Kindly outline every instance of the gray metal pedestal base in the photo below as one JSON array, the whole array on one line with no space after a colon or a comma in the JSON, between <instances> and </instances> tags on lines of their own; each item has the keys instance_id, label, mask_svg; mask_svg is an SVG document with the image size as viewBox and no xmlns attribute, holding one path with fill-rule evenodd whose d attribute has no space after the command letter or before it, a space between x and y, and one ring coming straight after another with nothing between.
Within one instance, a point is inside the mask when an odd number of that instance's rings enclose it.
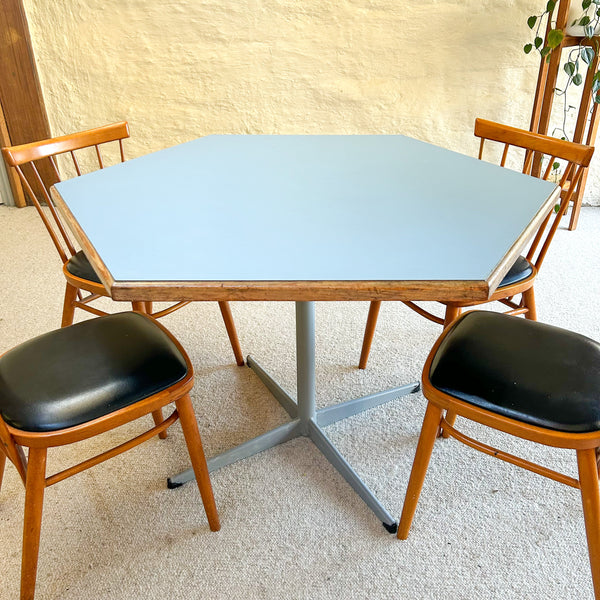
<instances>
[{"instance_id":1,"label":"gray metal pedestal base","mask_svg":"<svg viewBox=\"0 0 600 600\"><path fill-rule=\"evenodd\" d=\"M397 529L397 522L381 504L327 437L322 428L333 423L407 394L418 391L420 384L414 383L348 401L319 410L315 410L315 353L314 302L296 302L297 379L298 397L297 402L271 378L269 374L249 355L246 362L294 420L207 460L210 472L300 436L309 437L318 448L382 522L387 531L394 533ZM194 478L193 470L189 469L167 480L169 487L177 487Z\"/></svg>"}]
</instances>

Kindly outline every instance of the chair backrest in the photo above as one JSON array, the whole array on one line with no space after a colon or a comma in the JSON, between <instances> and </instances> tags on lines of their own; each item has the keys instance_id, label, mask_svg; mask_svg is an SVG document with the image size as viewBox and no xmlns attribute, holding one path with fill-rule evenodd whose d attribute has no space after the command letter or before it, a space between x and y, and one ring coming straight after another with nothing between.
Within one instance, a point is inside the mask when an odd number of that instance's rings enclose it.
<instances>
[{"instance_id":1,"label":"chair backrest","mask_svg":"<svg viewBox=\"0 0 600 600\"><path fill-rule=\"evenodd\" d=\"M476 119L474 134L480 139L479 159L483 159L485 141L497 142L504 145L500 162L501 166L505 167L512 150L519 152L524 151L524 156L522 172L531 176L534 161L549 160L546 168L540 170L540 178L547 180L557 171L555 166L557 162L562 170L562 175L557 183L562 187L561 203L554 213L550 212L539 228L529 248L526 258L539 270L562 217L566 211L582 177L585 168L589 166L594 151L594 147L571 142L481 119Z\"/></svg>"},{"instance_id":2,"label":"chair backrest","mask_svg":"<svg viewBox=\"0 0 600 600\"><path fill-rule=\"evenodd\" d=\"M108 125L72 134L21 145L1 148L6 165L16 169L27 195L36 208L46 227L63 262L66 263L76 250L51 199L50 191L43 181L35 162L41 160L49 160L57 180L61 181L57 157L63 155L71 162L77 177L82 174L81 159L80 161L75 152L93 147L97 168L104 168L105 162L99 146L113 142L118 143L118 153L120 162L125 161L122 140L129 137L129 129L126 121ZM49 207L49 211L43 210L40 198Z\"/></svg>"}]
</instances>

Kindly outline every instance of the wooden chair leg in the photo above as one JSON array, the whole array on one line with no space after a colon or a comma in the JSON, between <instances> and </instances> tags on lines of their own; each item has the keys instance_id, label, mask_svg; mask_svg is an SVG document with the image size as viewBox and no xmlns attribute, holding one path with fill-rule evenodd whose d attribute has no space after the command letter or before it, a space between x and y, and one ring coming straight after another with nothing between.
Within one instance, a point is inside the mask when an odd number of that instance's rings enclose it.
<instances>
[{"instance_id":1,"label":"wooden chair leg","mask_svg":"<svg viewBox=\"0 0 600 600\"><path fill-rule=\"evenodd\" d=\"M600 599L600 496L596 455L595 449L577 450L577 459L585 525L595 598Z\"/></svg>"},{"instance_id":2,"label":"wooden chair leg","mask_svg":"<svg viewBox=\"0 0 600 600\"><path fill-rule=\"evenodd\" d=\"M529 310L525 313L525 317L530 320L537 321L537 313L535 301L534 286L522 293L523 305Z\"/></svg>"},{"instance_id":3,"label":"wooden chair leg","mask_svg":"<svg viewBox=\"0 0 600 600\"><path fill-rule=\"evenodd\" d=\"M146 302L140 301L133 301L131 302L132 308L132 310L136 312L146 313Z\"/></svg>"},{"instance_id":4,"label":"wooden chair leg","mask_svg":"<svg viewBox=\"0 0 600 600\"><path fill-rule=\"evenodd\" d=\"M149 301L145 302L145 312L150 315L152 314L153 310L153 302Z\"/></svg>"},{"instance_id":5,"label":"wooden chair leg","mask_svg":"<svg viewBox=\"0 0 600 600\"><path fill-rule=\"evenodd\" d=\"M37 571L45 483L46 458L47 448L30 448L26 481L25 507L23 533L23 542L21 576L21 600L33 600L34 596Z\"/></svg>"},{"instance_id":6,"label":"wooden chair leg","mask_svg":"<svg viewBox=\"0 0 600 600\"><path fill-rule=\"evenodd\" d=\"M154 411L153 410L152 415L155 425L157 425L161 424L164 420L162 409L158 409ZM166 439L168 434L167 435L167 430L162 430L158 435L159 439Z\"/></svg>"},{"instance_id":7,"label":"wooden chair leg","mask_svg":"<svg viewBox=\"0 0 600 600\"><path fill-rule=\"evenodd\" d=\"M380 309L381 305L381 301L371 301L368 314L363 341L359 363L359 369L365 369L366 367L374 335Z\"/></svg>"},{"instance_id":8,"label":"wooden chair leg","mask_svg":"<svg viewBox=\"0 0 600 600\"><path fill-rule=\"evenodd\" d=\"M132 301L131 303L133 311L142 313L147 314L147 307L150 303L143 301ZM155 425L158 425L163 422L164 418L163 416L162 409L158 409L152 413L152 415ZM166 439L168 435L166 429L158 434L159 439Z\"/></svg>"},{"instance_id":9,"label":"wooden chair leg","mask_svg":"<svg viewBox=\"0 0 600 600\"><path fill-rule=\"evenodd\" d=\"M444 320L444 328L446 328L461 315L462 309L459 307L451 305L446 305L446 308ZM456 414L450 411L448 411L445 418L449 425L453 426L456 419ZM446 439L450 436L442 429L437 434L445 439Z\"/></svg>"},{"instance_id":10,"label":"wooden chair leg","mask_svg":"<svg viewBox=\"0 0 600 600\"><path fill-rule=\"evenodd\" d=\"M569 224L568 229L572 231L576 229L580 212L582 201L582 197L581 199L580 193L576 193L573 205ZM580 183L580 188L582 187L582 183Z\"/></svg>"},{"instance_id":11,"label":"wooden chair leg","mask_svg":"<svg viewBox=\"0 0 600 600\"><path fill-rule=\"evenodd\" d=\"M451 411L448 411L445 416L445 421L449 424L447 425L453 426L455 422L457 414ZM440 429L438 433L438 437L443 437L441 438L447 439L450 437L449 434L440 427Z\"/></svg>"},{"instance_id":12,"label":"wooden chair leg","mask_svg":"<svg viewBox=\"0 0 600 600\"><path fill-rule=\"evenodd\" d=\"M439 427L442 415L442 410L431 403L428 403L419 439L408 485L398 530L397 535L397 539L407 539L410 528L416 509L417 504L423 485L426 473L435 441L437 437Z\"/></svg>"},{"instance_id":13,"label":"wooden chair leg","mask_svg":"<svg viewBox=\"0 0 600 600\"><path fill-rule=\"evenodd\" d=\"M63 311L62 316L61 327L65 327L73 324L75 308L75 302L77 297L78 289L67 282L66 286L63 305Z\"/></svg>"},{"instance_id":14,"label":"wooden chair leg","mask_svg":"<svg viewBox=\"0 0 600 600\"><path fill-rule=\"evenodd\" d=\"M242 366L245 364L240 344L238 337L229 302L223 301L218 302L218 303L226 329L234 354L237 365Z\"/></svg>"},{"instance_id":15,"label":"wooden chair leg","mask_svg":"<svg viewBox=\"0 0 600 600\"><path fill-rule=\"evenodd\" d=\"M195 476L211 531L217 531L221 528L212 488L206 460L196 419L189 395L187 395L176 401L176 405Z\"/></svg>"},{"instance_id":16,"label":"wooden chair leg","mask_svg":"<svg viewBox=\"0 0 600 600\"><path fill-rule=\"evenodd\" d=\"M4 452L0 449L0 490L1 490L6 461L6 456Z\"/></svg>"},{"instance_id":17,"label":"wooden chair leg","mask_svg":"<svg viewBox=\"0 0 600 600\"><path fill-rule=\"evenodd\" d=\"M461 315L462 310L460 307L452 305L446 305L444 320L444 329L449 325Z\"/></svg>"}]
</instances>

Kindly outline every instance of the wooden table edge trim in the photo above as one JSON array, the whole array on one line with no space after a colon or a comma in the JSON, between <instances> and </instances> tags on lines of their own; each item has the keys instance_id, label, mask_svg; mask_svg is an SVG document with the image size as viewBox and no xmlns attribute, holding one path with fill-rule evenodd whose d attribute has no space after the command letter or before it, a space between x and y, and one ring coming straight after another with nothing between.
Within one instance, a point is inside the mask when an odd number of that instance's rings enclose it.
<instances>
[{"instance_id":1,"label":"wooden table edge trim","mask_svg":"<svg viewBox=\"0 0 600 600\"><path fill-rule=\"evenodd\" d=\"M70 230L88 259L94 270L100 279L106 290L110 292L114 288L115 281L93 245L80 226L70 209L64 201L55 186L50 187L50 194L67 225ZM139 296L133 300L141 300Z\"/></svg>"},{"instance_id":2,"label":"wooden table edge trim","mask_svg":"<svg viewBox=\"0 0 600 600\"><path fill-rule=\"evenodd\" d=\"M490 291L486 281L347 281L293 281L166 281L162 282L118 281L109 289L114 300L128 300L140 298L156 301L190 300L195 301L209 300L276 301L368 301L376 299L385 300L438 300L443 297L454 300L465 299L488 299Z\"/></svg>"},{"instance_id":3,"label":"wooden table edge trim","mask_svg":"<svg viewBox=\"0 0 600 600\"><path fill-rule=\"evenodd\" d=\"M487 280L490 288L490 295L495 291L506 274L510 269L528 242L532 238L547 215L560 201L561 188L557 185L552 193L536 214L528 226L521 234L512 246L501 262L497 266Z\"/></svg>"},{"instance_id":4,"label":"wooden table edge trim","mask_svg":"<svg viewBox=\"0 0 600 600\"><path fill-rule=\"evenodd\" d=\"M231 300L250 301L365 301L378 300L466 301L484 301L490 297L527 243L560 196L560 189L558 185L531 222L511 247L504 259L498 264L488 279L467 281L438 280L358 281L354 280L334 281L170 281L158 282L130 281L116 281L83 231L56 188L52 186L51 195L62 215L111 297L117 301L130 301L142 299L149 301L227 301Z\"/></svg>"}]
</instances>

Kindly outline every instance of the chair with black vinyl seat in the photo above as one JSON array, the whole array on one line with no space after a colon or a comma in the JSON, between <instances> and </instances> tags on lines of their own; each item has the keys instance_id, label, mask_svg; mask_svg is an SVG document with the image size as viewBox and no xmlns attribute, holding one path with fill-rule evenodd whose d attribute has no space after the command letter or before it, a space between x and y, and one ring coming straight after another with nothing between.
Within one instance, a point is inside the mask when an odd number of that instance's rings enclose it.
<instances>
[{"instance_id":1,"label":"chair with black vinyl seat","mask_svg":"<svg viewBox=\"0 0 600 600\"><path fill-rule=\"evenodd\" d=\"M600 344L584 336L553 326L488 311L474 311L465 314L446 329L433 347L424 367L422 378L423 391L428 403L409 481L398 531L398 539L407 539L439 427L448 434L471 447L564 484L580 489L595 596L600 600L600 497L598 485L598 459L600 455ZM578 480L532 462L496 449L463 434L443 417L445 411L523 439L553 447L576 450L578 470Z\"/></svg>"},{"instance_id":2,"label":"chair with black vinyl seat","mask_svg":"<svg viewBox=\"0 0 600 600\"><path fill-rule=\"evenodd\" d=\"M107 314L90 303L108 293L82 251L77 251L53 203L48 186L44 182L36 165L40 161L48 161L57 182L61 180L57 158L63 156L77 177L85 170L82 165L92 163L101 169L105 167L105 162L124 162L123 140L130 136L127 121L108 125L64 136L16 146L1 148L6 164L16 170L28 197L35 207L51 237L63 264L63 272L67 282L63 306L62 326L73 324L74 312L76 307L98 316ZM243 365L244 361L229 303L221 300L219 306L238 366ZM156 318L160 318L190 303L180 302L153 313L152 302L141 300L132 303L134 310L150 313ZM43 210L41 199L49 210Z\"/></svg>"},{"instance_id":3,"label":"chair with black vinyl seat","mask_svg":"<svg viewBox=\"0 0 600 600\"><path fill-rule=\"evenodd\" d=\"M501 144L500 166L523 165L522 172L530 176L535 161L544 159L547 163L539 177L546 180L556 172L555 165L560 165L562 173L559 183L563 190L560 206L544 220L534 237L525 256L520 256L513 265L490 298L480 303L466 302L444 302L445 310L444 316L435 315L414 302L403 302L410 308L431 321L446 326L459 316L463 308L489 302L498 302L508 307L505 314L522 315L534 321L537 317L534 295L534 283L562 218L567 209L580 180L590 163L594 151L593 147L574 143L481 119L476 119L474 135L480 138L479 159L483 160L487 141ZM371 301L369 309L358 368L366 368L380 308L382 301Z\"/></svg>"},{"instance_id":4,"label":"chair with black vinyl seat","mask_svg":"<svg viewBox=\"0 0 600 600\"><path fill-rule=\"evenodd\" d=\"M211 531L218 531L220 525L198 427L189 395L193 385L193 370L189 359L181 346L165 328L147 315L134 312L124 312L92 319L39 336L14 348L0 357L0 487L7 457L15 465L26 487L21 578L21 600L31 600L34 596L38 558L43 501L45 488L132 448L163 431L179 419ZM128 441L51 476L46 475L47 448L70 444L98 435L161 409L172 402L176 405L171 415L149 430Z\"/></svg>"}]
</instances>

